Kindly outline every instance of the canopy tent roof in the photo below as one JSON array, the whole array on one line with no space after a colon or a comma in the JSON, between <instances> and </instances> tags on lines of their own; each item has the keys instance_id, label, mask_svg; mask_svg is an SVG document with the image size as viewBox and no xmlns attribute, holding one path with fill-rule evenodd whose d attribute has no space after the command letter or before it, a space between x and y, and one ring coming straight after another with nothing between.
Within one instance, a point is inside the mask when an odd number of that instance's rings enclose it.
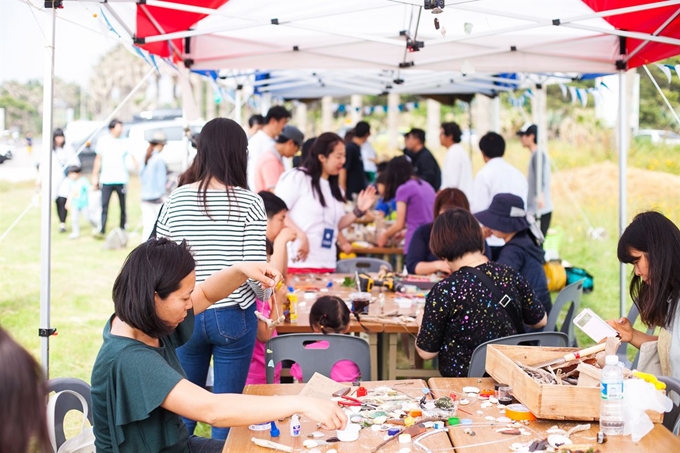
<instances>
[{"instance_id":1,"label":"canopy tent roof","mask_svg":"<svg viewBox=\"0 0 680 453\"><path fill-rule=\"evenodd\" d=\"M383 95L389 93L417 95L441 99L448 99L444 103L450 104L457 99L468 101L476 94L494 97L501 92L533 87L537 84L545 85L568 82L579 78L579 74L527 74L521 73L492 75L476 73L472 75L465 75L459 72L413 70L409 71L395 70L315 70L299 69L297 70L278 70L266 72L259 72L235 70L224 70L209 73L222 84L232 88L247 86L252 87L255 93L261 94L266 93L280 99L317 99L324 96L345 97L355 94L370 95Z\"/></svg>"},{"instance_id":2,"label":"canopy tent roof","mask_svg":"<svg viewBox=\"0 0 680 453\"><path fill-rule=\"evenodd\" d=\"M150 52L184 61L196 69L378 69L426 70L494 73L503 72L551 72L610 73L619 68L631 68L680 53L680 0L562 0L558 1L530 0L449 0L441 14L434 15L423 7L423 0L345 0L339 3L314 0L147 0L145 4L136 5L135 41ZM417 52L407 51L407 39L423 43ZM435 29L434 18L439 20L440 30Z\"/></svg>"}]
</instances>

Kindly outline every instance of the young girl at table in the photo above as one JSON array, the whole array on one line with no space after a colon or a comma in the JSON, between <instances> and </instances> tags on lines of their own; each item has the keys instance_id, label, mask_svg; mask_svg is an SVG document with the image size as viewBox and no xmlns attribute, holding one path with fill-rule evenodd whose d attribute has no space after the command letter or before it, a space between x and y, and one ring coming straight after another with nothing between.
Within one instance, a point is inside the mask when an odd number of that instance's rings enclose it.
<instances>
[{"instance_id":1,"label":"young girl at table","mask_svg":"<svg viewBox=\"0 0 680 453\"><path fill-rule=\"evenodd\" d=\"M340 298L336 296L322 296L311 306L309 317L309 322L312 329L315 333L328 334L345 334L349 331L350 325L350 311L345 302ZM360 373L358 366L354 362L347 360L340 360L332 367L330 378L337 382L353 382L359 379ZM303 382L303 374L298 364L293 364L290 373L299 382ZM320 341L307 345L306 348L311 349L323 349L328 348L328 342L321 340Z\"/></svg>"}]
</instances>

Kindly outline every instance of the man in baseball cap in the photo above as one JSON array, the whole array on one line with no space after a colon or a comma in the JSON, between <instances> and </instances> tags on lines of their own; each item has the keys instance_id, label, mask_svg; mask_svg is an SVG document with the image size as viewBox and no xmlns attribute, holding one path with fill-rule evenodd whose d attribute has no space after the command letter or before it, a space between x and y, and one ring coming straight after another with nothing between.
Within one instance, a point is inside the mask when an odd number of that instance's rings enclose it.
<instances>
[{"instance_id":1,"label":"man in baseball cap","mask_svg":"<svg viewBox=\"0 0 680 453\"><path fill-rule=\"evenodd\" d=\"M259 192L264 190L273 191L280 176L286 170L282 159L285 157L289 158L295 155L304 141L304 134L297 128L290 125L286 125L274 141L274 146L260 156L255 162L254 174L255 178L255 192Z\"/></svg>"},{"instance_id":2,"label":"man in baseball cap","mask_svg":"<svg viewBox=\"0 0 680 453\"><path fill-rule=\"evenodd\" d=\"M540 190L537 190L538 183L537 178L538 158L539 152L537 141L538 133L538 129L535 124L525 123L517 133L523 146L532 153L527 174L528 183L527 206L527 211L535 217L539 223L542 234L545 236L549 227L553 208L551 197L550 182L551 176L550 163L547 154L542 150L540 151L541 157L541 185Z\"/></svg>"}]
</instances>

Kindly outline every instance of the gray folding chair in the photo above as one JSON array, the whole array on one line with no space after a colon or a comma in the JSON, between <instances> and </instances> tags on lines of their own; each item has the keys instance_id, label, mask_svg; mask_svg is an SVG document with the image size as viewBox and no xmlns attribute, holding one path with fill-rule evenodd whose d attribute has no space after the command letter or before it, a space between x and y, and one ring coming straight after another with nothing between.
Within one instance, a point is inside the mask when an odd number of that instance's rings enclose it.
<instances>
[{"instance_id":1,"label":"gray folding chair","mask_svg":"<svg viewBox=\"0 0 680 453\"><path fill-rule=\"evenodd\" d=\"M630 361L627 354L629 345L630 344L626 342L622 342L619 347L616 353L620 361L624 363L627 368L633 369L637 368L638 363L640 354L640 351L638 350L634 359L633 362ZM634 325L639 315L639 311L637 305L633 303L626 317L630 321L631 325ZM656 328L648 328L646 332L648 335L652 335Z\"/></svg>"},{"instance_id":2,"label":"gray folding chair","mask_svg":"<svg viewBox=\"0 0 680 453\"><path fill-rule=\"evenodd\" d=\"M558 295L548 316L547 323L543 330L545 332L561 332L567 334L569 339L569 346L578 347L574 331L573 318L575 314L579 312L580 302L583 291L583 280L571 284L562 289ZM562 324L558 327L557 325L560 315L565 307L567 307Z\"/></svg>"},{"instance_id":3,"label":"gray folding chair","mask_svg":"<svg viewBox=\"0 0 680 453\"><path fill-rule=\"evenodd\" d=\"M337 334L322 335L318 334L288 334L275 337L267 341L265 358L267 383L274 383L275 366L283 360L289 360L297 363L301 369L303 376L303 382L307 382L315 372L330 378L331 370L336 363L341 360L348 360L353 362L358 366L362 380L369 380L371 375L371 361L369 344L361 338L349 335ZM328 349L319 349L305 348L305 345L323 340L328 342Z\"/></svg>"},{"instance_id":4,"label":"gray folding chair","mask_svg":"<svg viewBox=\"0 0 680 453\"><path fill-rule=\"evenodd\" d=\"M354 258L339 260L336 265L336 273L355 273L356 271L360 272L379 272L382 266L386 267L389 272L393 271L392 265L388 262L382 259L367 257L362 257L358 258Z\"/></svg>"},{"instance_id":5,"label":"gray folding chair","mask_svg":"<svg viewBox=\"0 0 680 453\"><path fill-rule=\"evenodd\" d=\"M57 449L67 440L64 431L64 420L67 413L72 410L82 411L82 405L75 396L68 394L61 394L58 400L55 409L54 429ZM82 380L75 378L55 378L47 381L47 388L48 394L54 392L60 392L66 390L70 390L81 395L85 400L90 408L92 407L90 385ZM92 410L90 409L87 417L90 424L93 425L93 419Z\"/></svg>"},{"instance_id":6,"label":"gray folding chair","mask_svg":"<svg viewBox=\"0 0 680 453\"><path fill-rule=\"evenodd\" d=\"M567 347L568 343L568 335L562 332L530 332L491 340L480 345L474 350L472 354L468 371L468 377L484 377L485 372L486 352L486 347L490 344L517 345L529 342L531 346Z\"/></svg>"},{"instance_id":7,"label":"gray folding chair","mask_svg":"<svg viewBox=\"0 0 680 453\"><path fill-rule=\"evenodd\" d=\"M673 407L671 411L664 414L663 425L677 436L680 422L680 404L677 403L680 401L680 380L670 377L662 376L658 376L657 379L666 384L666 390L667 396L673 400Z\"/></svg>"}]
</instances>

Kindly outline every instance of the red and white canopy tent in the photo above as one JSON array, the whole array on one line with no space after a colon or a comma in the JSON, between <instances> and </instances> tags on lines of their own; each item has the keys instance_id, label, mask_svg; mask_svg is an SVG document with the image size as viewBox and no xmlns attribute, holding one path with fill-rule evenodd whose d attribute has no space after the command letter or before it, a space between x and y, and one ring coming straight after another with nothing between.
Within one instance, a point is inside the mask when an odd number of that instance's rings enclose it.
<instances>
[{"instance_id":1,"label":"red and white canopy tent","mask_svg":"<svg viewBox=\"0 0 680 453\"><path fill-rule=\"evenodd\" d=\"M512 0L448 0L438 15L423 5L445 2L432 0L345 0L339 1L303 0L87 0L100 3L137 45L154 54L172 59L194 69L296 69L340 71L349 70L396 70L400 79L422 76L422 71L431 71L429 78L420 82L436 85L445 72L496 74L519 72L544 73L620 73L619 163L620 167L620 231L626 226L625 178L627 145L625 84L622 77L626 70L680 54L680 0ZM50 197L48 192L43 194L41 293L41 328L49 331ZM46 52L43 136L50 137L52 126L52 84L54 44ZM42 338L43 364L47 370L49 337ZM621 314L624 310L625 279L621 265ZM44 168L50 169L51 153L46 151ZM345 82L351 85L356 78L349 73ZM53 8L51 24L52 38L56 12ZM43 190L49 191L52 184L43 184Z\"/></svg>"}]
</instances>

